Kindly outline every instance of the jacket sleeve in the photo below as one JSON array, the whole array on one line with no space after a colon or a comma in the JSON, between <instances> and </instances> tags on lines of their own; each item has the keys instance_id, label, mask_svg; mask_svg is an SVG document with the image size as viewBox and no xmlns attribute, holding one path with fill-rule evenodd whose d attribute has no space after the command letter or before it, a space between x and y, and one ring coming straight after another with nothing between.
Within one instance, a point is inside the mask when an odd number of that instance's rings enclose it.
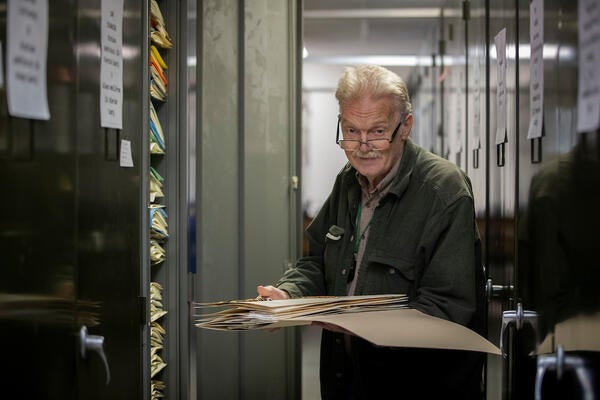
<instances>
[{"instance_id":1,"label":"jacket sleeve","mask_svg":"<svg viewBox=\"0 0 600 400\"><path fill-rule=\"evenodd\" d=\"M322 252L323 244L315 240L311 240L309 234L310 251L308 256L303 257L298 260L295 266L287 270L282 277L276 284L278 288L285 291L293 298L307 296L316 296L325 295L326 291Z\"/></svg>"},{"instance_id":2,"label":"jacket sleeve","mask_svg":"<svg viewBox=\"0 0 600 400\"><path fill-rule=\"evenodd\" d=\"M475 222L473 199L469 196L461 196L452 203L440 210L437 216L428 219L426 228L427 236L432 240L424 247L424 266L416 284L416 296L411 305L420 311L464 325L471 325L476 313L482 309L483 279L483 268L481 263L479 238Z\"/></svg>"},{"instance_id":3,"label":"jacket sleeve","mask_svg":"<svg viewBox=\"0 0 600 400\"><path fill-rule=\"evenodd\" d=\"M333 190L317 215L308 227L305 234L309 242L309 252L308 256L301 257L292 268L288 269L276 284L278 288L287 292L291 297L316 296L326 295L325 271L324 262L325 236L330 225L331 216L335 214L335 202L337 182Z\"/></svg>"}]
</instances>

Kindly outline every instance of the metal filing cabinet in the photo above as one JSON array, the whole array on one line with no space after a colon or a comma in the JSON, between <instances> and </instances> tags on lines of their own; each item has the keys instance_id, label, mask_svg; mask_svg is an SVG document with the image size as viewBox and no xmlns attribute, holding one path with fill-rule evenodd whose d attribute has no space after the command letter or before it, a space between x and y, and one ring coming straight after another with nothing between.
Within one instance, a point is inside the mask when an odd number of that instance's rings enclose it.
<instances>
[{"instance_id":1,"label":"metal filing cabinet","mask_svg":"<svg viewBox=\"0 0 600 400\"><path fill-rule=\"evenodd\" d=\"M142 105L143 81L135 78L143 71L143 21L139 2L125 0L124 4L123 47L128 50L123 63L123 108L125 117L122 130L100 128L99 118L100 9L97 1L48 1L47 88L50 116L48 121L11 117L6 112L6 91L2 92L1 170L6 192L1 201L3 209L8 210L0 228L2 254L0 288L4 313L0 319L0 336L7 345L1 374L5 382L3 394L13 398L85 399L106 398L142 398L142 320L140 311L141 277L145 248L142 227L146 212L141 203L143 173L142 150L143 109ZM125 169L119 166L120 139L130 140L134 167ZM0 40L6 44L7 1L0 3ZM80 334L83 326L87 327L89 350L84 353ZM104 351L107 363L91 348ZM111 380L107 386L108 368Z\"/></svg>"}]
</instances>

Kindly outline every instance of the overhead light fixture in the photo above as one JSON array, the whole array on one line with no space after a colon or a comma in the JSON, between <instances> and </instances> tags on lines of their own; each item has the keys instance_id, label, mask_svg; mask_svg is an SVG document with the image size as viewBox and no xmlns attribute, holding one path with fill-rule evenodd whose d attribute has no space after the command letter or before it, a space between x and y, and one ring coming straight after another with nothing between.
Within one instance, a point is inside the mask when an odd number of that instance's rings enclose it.
<instances>
[{"instance_id":1,"label":"overhead light fixture","mask_svg":"<svg viewBox=\"0 0 600 400\"><path fill-rule=\"evenodd\" d=\"M309 53L306 47L303 47L303 50L302 55L303 59L306 59L308 57Z\"/></svg>"},{"instance_id":2,"label":"overhead light fixture","mask_svg":"<svg viewBox=\"0 0 600 400\"><path fill-rule=\"evenodd\" d=\"M383 55L350 56L325 56L317 57L313 56L305 58L304 62L314 64L350 65L365 64L369 64L385 66L432 66L432 56L401 55L397 56ZM455 60L450 60L449 57L444 57L445 63L446 65L450 64Z\"/></svg>"},{"instance_id":3,"label":"overhead light fixture","mask_svg":"<svg viewBox=\"0 0 600 400\"><path fill-rule=\"evenodd\" d=\"M356 9L340 9L318 10L304 10L303 14L303 18L308 19L361 19L368 18L387 19L392 18L397 19L420 18L438 18L441 14L441 8L429 7L431 8L391 8L369 9L360 8ZM447 14L458 14L458 10L445 10L443 15L451 16Z\"/></svg>"}]
</instances>

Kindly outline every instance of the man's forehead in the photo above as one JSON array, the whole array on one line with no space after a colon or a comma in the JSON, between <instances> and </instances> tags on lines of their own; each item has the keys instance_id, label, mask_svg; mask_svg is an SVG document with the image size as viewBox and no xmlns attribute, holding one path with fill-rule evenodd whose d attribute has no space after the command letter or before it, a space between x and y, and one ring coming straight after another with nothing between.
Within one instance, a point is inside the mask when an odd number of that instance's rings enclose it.
<instances>
[{"instance_id":1,"label":"man's forehead","mask_svg":"<svg viewBox=\"0 0 600 400\"><path fill-rule=\"evenodd\" d=\"M354 97L346 99L341 105L342 107L346 106L355 105L371 105L376 104L380 105L392 106L396 103L396 99L391 95L379 95L377 96L369 94L365 94L361 95L358 95Z\"/></svg>"},{"instance_id":2,"label":"man's forehead","mask_svg":"<svg viewBox=\"0 0 600 400\"><path fill-rule=\"evenodd\" d=\"M342 115L341 119L342 125L355 125L356 127L360 127L365 129L367 128L371 128L384 126L388 126L393 124L392 118L383 117L379 118L358 118L350 116L349 118L344 118Z\"/></svg>"},{"instance_id":3,"label":"man's forehead","mask_svg":"<svg viewBox=\"0 0 600 400\"><path fill-rule=\"evenodd\" d=\"M377 123L386 124L397 118L398 111L390 108L372 108L364 109L353 107L350 108L342 108L340 114L340 119L344 122L367 122L373 124Z\"/></svg>"},{"instance_id":4,"label":"man's forehead","mask_svg":"<svg viewBox=\"0 0 600 400\"><path fill-rule=\"evenodd\" d=\"M384 97L375 98L371 97L359 98L352 100L350 100L340 104L340 114L352 113L356 113L360 114L365 113L382 113L391 118L397 110L395 101L389 95Z\"/></svg>"}]
</instances>

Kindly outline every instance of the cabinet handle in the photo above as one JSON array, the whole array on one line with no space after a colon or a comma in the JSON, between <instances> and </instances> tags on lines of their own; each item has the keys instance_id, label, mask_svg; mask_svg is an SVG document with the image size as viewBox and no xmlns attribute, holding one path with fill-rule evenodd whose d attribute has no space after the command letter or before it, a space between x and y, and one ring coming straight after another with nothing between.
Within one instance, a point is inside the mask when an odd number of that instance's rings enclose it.
<instances>
[{"instance_id":1,"label":"cabinet handle","mask_svg":"<svg viewBox=\"0 0 600 400\"><path fill-rule=\"evenodd\" d=\"M488 302L492 300L492 298L497 297L502 295L506 292L512 293L514 289L514 285L494 285L491 277L487 279L486 286L486 291Z\"/></svg>"},{"instance_id":2,"label":"cabinet handle","mask_svg":"<svg viewBox=\"0 0 600 400\"><path fill-rule=\"evenodd\" d=\"M593 378L589 368L586 367L586 361L582 357L574 355L565 355L563 347L559 345L555 354L551 354L539 355L537 359L537 368L535 384L535 400L542 400L541 392L542 384L546 370L556 370L557 381L561 379L562 375L565 370L574 370L582 389L584 400L592 400L596 399L594 394L592 382Z\"/></svg>"},{"instance_id":3,"label":"cabinet handle","mask_svg":"<svg viewBox=\"0 0 600 400\"><path fill-rule=\"evenodd\" d=\"M97 335L92 335L88 334L87 328L84 324L81 328L79 333L81 357L85 359L88 351L92 352L96 352L102 360L105 368L106 374L106 385L108 385L110 381L110 371L106 356L104 350L104 337Z\"/></svg>"},{"instance_id":4,"label":"cabinet handle","mask_svg":"<svg viewBox=\"0 0 600 400\"><path fill-rule=\"evenodd\" d=\"M500 349L503 357L507 357L504 348L504 333L509 324L514 322L517 330L521 330L524 323L527 323L533 327L536 337L536 343L538 343L537 337L538 333L538 315L536 311L523 310L522 304L518 302L516 310L503 311L501 332L500 335Z\"/></svg>"}]
</instances>

